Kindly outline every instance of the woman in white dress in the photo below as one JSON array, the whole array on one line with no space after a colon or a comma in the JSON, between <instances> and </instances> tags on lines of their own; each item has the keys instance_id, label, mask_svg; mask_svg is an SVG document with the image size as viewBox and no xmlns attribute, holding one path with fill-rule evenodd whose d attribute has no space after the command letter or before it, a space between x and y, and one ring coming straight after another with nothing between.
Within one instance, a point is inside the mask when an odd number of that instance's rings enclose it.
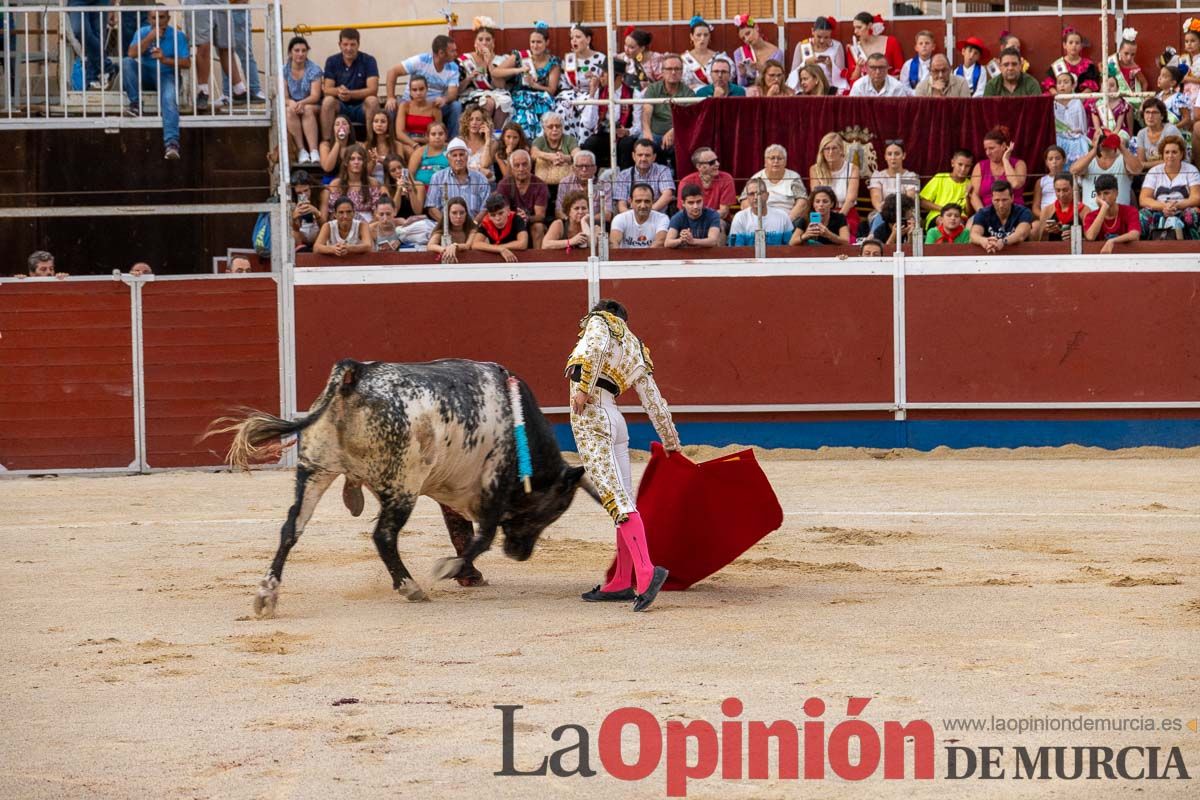
<instances>
[{"instance_id":1,"label":"woman in white dress","mask_svg":"<svg viewBox=\"0 0 1200 800\"><path fill-rule=\"evenodd\" d=\"M593 32L591 28L576 24L570 29L570 50L561 60L561 71L560 90L557 96L557 111L562 116L566 133L580 140L587 137L582 130L581 119L584 106L577 106L573 101L588 99L592 75L606 75L607 65L605 54L592 50Z\"/></svg>"},{"instance_id":2,"label":"woman in white dress","mask_svg":"<svg viewBox=\"0 0 1200 800\"><path fill-rule=\"evenodd\" d=\"M683 82L694 91L704 86L712 84L709 70L714 58L721 54L708 47L711 40L711 26L699 15L694 15L689 23L692 48L682 53L683 69Z\"/></svg>"},{"instance_id":3,"label":"woman in white dress","mask_svg":"<svg viewBox=\"0 0 1200 800\"><path fill-rule=\"evenodd\" d=\"M799 92L799 70L806 65L818 66L826 76L826 82L836 90L836 94L847 94L850 86L845 77L846 68L844 44L832 37L837 25L834 17L818 17L813 24L811 37L798 43L793 53L792 66L788 81L788 85Z\"/></svg>"}]
</instances>

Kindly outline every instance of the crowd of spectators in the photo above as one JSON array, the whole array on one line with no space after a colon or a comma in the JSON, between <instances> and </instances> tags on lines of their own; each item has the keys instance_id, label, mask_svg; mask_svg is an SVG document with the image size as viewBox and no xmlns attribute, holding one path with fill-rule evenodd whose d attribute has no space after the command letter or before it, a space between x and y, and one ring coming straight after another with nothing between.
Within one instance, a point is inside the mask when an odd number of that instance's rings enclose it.
<instances>
[{"instance_id":1,"label":"crowd of spectators","mask_svg":"<svg viewBox=\"0 0 1200 800\"><path fill-rule=\"evenodd\" d=\"M317 68L299 35L288 44L287 105L293 172L293 237L296 248L335 255L424 247L450 262L470 248L511 260L523 249L586 249L606 228L611 246L621 248L698 248L752 244L761 229L769 245L846 245L871 239L886 247L919 236L928 244L971 243L994 253L1029 240L1063 240L1077 224L1086 238L1119 243L1139 238L1200 239L1200 171L1190 162L1200 88L1200 20L1187 20L1180 51L1165 51L1152 77L1137 66L1137 31L1125 29L1110 63L1098 66L1085 55L1090 46L1074 28L1062 31L1063 50L1042 81L1030 74L1020 40L1006 32L993 53L977 36L958 41L957 54L940 53L930 31L916 34L909 59L879 17L861 13L853 19L854 38L847 47L833 37L837 22L820 17L790 59L744 14L735 19L742 45L730 55L710 49L712 27L698 16L690 22L692 48L680 54L655 52L649 32L627 29L610 86L606 56L592 49L594 31L578 24L571 29L568 53L550 52L548 25L535 23L526 49L497 53L495 25L488 18L475 18L473 51L460 54L452 38L437 35L429 50L388 69L382 85L376 60L361 49L358 30L341 31L338 52ZM578 100L789 96L798 94L876 97L939 96L956 97L1053 95L1057 144L1044 153L1015 153L1012 135L1001 125L986 135L977 154L965 149L949 154L946 172L921 177L904 167L905 142L883 142L883 167L865 175L839 132L826 134L805 176L787 167L788 154L779 144L767 147L757 173L738 177L722 170L716 153L707 147L680 154L695 170L679 181L671 107L664 103L621 105L611 121L607 105L578 105ZM616 164L611 163L609 125L616 125ZM1103 89L1112 95L1082 99L1071 95ZM1114 198L1106 202L1109 179L1117 183ZM589 201L588 181L598 190Z\"/></svg>"}]
</instances>

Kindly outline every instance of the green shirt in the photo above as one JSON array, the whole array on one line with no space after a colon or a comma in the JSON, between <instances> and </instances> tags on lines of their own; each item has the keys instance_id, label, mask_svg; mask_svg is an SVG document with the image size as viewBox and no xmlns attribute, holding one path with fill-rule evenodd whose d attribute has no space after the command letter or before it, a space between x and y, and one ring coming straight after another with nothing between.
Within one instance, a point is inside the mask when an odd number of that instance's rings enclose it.
<instances>
[{"instance_id":1,"label":"green shirt","mask_svg":"<svg viewBox=\"0 0 1200 800\"><path fill-rule=\"evenodd\" d=\"M994 96L1003 97L1038 96L1042 94L1041 87L1036 79L1026 73L1022 73L1015 90L1010 92L1005 86L1003 76L999 75L989 80L985 86L984 93L985 98Z\"/></svg>"},{"instance_id":2,"label":"green shirt","mask_svg":"<svg viewBox=\"0 0 1200 800\"><path fill-rule=\"evenodd\" d=\"M652 110L650 123L651 133L656 136L662 136L673 127L671 104L666 103L651 105ZM671 95L664 91L664 85L662 81L651 83L644 93L644 98L648 99L670 97L681 98L695 96L695 92L684 84L680 84L675 94Z\"/></svg>"},{"instance_id":3,"label":"green shirt","mask_svg":"<svg viewBox=\"0 0 1200 800\"><path fill-rule=\"evenodd\" d=\"M953 239L953 243L958 244L966 244L970 243L970 232L969 225L963 225L960 229L959 234ZM928 244L935 244L942 236L942 234L935 225L927 231L925 241Z\"/></svg>"},{"instance_id":4,"label":"green shirt","mask_svg":"<svg viewBox=\"0 0 1200 800\"><path fill-rule=\"evenodd\" d=\"M966 212L967 199L970 191L971 183L969 178L965 179L960 183L956 183L949 172L937 173L932 179L925 184L920 193L921 198L940 207L953 203L958 205L964 209L964 217L969 216ZM926 218L926 227L932 226L939 212L931 209Z\"/></svg>"}]
</instances>

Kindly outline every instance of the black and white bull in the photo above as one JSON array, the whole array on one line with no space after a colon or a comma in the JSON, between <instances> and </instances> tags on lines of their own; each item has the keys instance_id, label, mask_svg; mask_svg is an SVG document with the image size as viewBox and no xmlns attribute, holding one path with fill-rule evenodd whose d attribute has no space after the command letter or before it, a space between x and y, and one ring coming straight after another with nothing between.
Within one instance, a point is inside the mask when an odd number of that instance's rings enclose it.
<instances>
[{"instance_id":1,"label":"black and white bull","mask_svg":"<svg viewBox=\"0 0 1200 800\"><path fill-rule=\"evenodd\" d=\"M362 512L362 485L368 486L381 505L372 539L397 591L414 601L427 599L399 557L396 539L422 494L440 503L457 557L440 560L436 577L457 578L462 585L475 585L483 580L473 561L490 547L498 527L504 529L504 553L520 562L529 558L542 531L567 510L584 475L584 468L569 466L561 456L551 428L524 382L519 383L533 470L529 494L518 477L512 408L506 382L510 374L499 364L449 359L425 363L407 364L342 360L333 369L326 387L302 420L292 422L258 411L214 422L214 432L235 432L228 461L244 469L260 446L279 437L299 434L295 500L282 527L279 548L254 600L257 614L273 616L285 562L323 494L339 474L347 477L342 499L355 515Z\"/></svg>"}]
</instances>

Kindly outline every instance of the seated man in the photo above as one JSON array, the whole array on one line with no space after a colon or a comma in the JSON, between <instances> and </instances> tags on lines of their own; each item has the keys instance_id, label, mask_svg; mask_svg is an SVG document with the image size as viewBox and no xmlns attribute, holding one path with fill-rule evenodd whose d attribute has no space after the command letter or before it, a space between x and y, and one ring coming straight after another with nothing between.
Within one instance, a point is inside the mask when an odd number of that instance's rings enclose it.
<instances>
[{"instance_id":1,"label":"seated man","mask_svg":"<svg viewBox=\"0 0 1200 800\"><path fill-rule=\"evenodd\" d=\"M469 148L462 139L456 138L447 144L446 155L450 166L437 171L431 178L425 200L424 207L425 214L439 225L442 220L443 207L452 197L462 197L473 220L478 221L482 217L486 200L491 191L490 181L483 174L468 168Z\"/></svg>"},{"instance_id":2,"label":"seated man","mask_svg":"<svg viewBox=\"0 0 1200 800\"><path fill-rule=\"evenodd\" d=\"M68 278L70 274L56 271L54 255L46 251L35 251L27 257L27 275L21 272L13 276L19 278L30 277L52 277L60 279Z\"/></svg>"},{"instance_id":3,"label":"seated man","mask_svg":"<svg viewBox=\"0 0 1200 800\"><path fill-rule=\"evenodd\" d=\"M720 245L721 235L721 222L719 216L715 210L705 207L703 190L695 184L689 184L683 188L681 195L683 208L674 215L670 220L665 244L667 248L696 247L715 247Z\"/></svg>"},{"instance_id":4,"label":"seated man","mask_svg":"<svg viewBox=\"0 0 1200 800\"><path fill-rule=\"evenodd\" d=\"M701 147L693 152L692 161L697 171L683 178L679 183L680 196L686 185L696 185L702 189L705 206L717 211L723 223L731 217L730 206L738 202L733 179L730 174L719 169L719 161L715 152L711 148Z\"/></svg>"},{"instance_id":5,"label":"seated man","mask_svg":"<svg viewBox=\"0 0 1200 800\"><path fill-rule=\"evenodd\" d=\"M595 154L585 149L580 149L573 154L573 164L572 173L559 184L556 201L555 217L564 220L568 218L563 206L563 199L575 191L587 193L588 180L592 180L596 193L595 219L598 223L602 217L606 221L612 218L612 189L609 179L600 179L597 175L597 164ZM600 194L602 193L606 202L600 203Z\"/></svg>"},{"instance_id":6,"label":"seated man","mask_svg":"<svg viewBox=\"0 0 1200 800\"><path fill-rule=\"evenodd\" d=\"M1008 181L1001 179L993 182L991 189L992 205L984 208L975 214L971 228L970 241L984 249L988 254L996 254L1029 238L1032 230L1033 214L1026 206L1014 204L1012 187Z\"/></svg>"},{"instance_id":7,"label":"seated man","mask_svg":"<svg viewBox=\"0 0 1200 800\"><path fill-rule=\"evenodd\" d=\"M658 156L659 163L674 168L675 150L672 108L671 103L655 103L642 105L642 130L644 135L650 135L655 145L660 148ZM643 96L646 99L683 98L694 97L696 93L683 82L683 62L679 55L667 54L661 60L662 79L649 84Z\"/></svg>"},{"instance_id":8,"label":"seated man","mask_svg":"<svg viewBox=\"0 0 1200 800\"><path fill-rule=\"evenodd\" d=\"M143 114L140 107L140 89L157 90L163 126L164 156L168 161L180 159L180 123L176 77L185 73L191 65L189 45L185 35L170 26L170 12L160 8L149 14L150 23L142 27L128 49L123 64L123 88L129 99L126 116L139 117Z\"/></svg>"},{"instance_id":9,"label":"seated man","mask_svg":"<svg viewBox=\"0 0 1200 800\"><path fill-rule=\"evenodd\" d=\"M442 120L451 136L459 133L459 118L463 107L458 99L460 73L457 60L458 56L456 44L449 36L442 34L433 39L430 52L417 54L388 70L385 87L386 99L385 107L390 116L395 114L398 103L395 91L397 78L404 75L423 75L427 82L427 99L442 112Z\"/></svg>"},{"instance_id":10,"label":"seated man","mask_svg":"<svg viewBox=\"0 0 1200 800\"><path fill-rule=\"evenodd\" d=\"M929 228L924 241L928 244L966 244L970 242L970 231L963 222L963 209L958 204L948 203L942 207L941 212L935 220L935 225Z\"/></svg>"},{"instance_id":11,"label":"seated man","mask_svg":"<svg viewBox=\"0 0 1200 800\"><path fill-rule=\"evenodd\" d=\"M927 211L925 222L927 229L946 205L951 204L957 205L964 214L968 211L968 204L971 188L970 178L975 158L969 151L961 149L955 151L951 159L949 172L937 173L920 191L921 210Z\"/></svg>"},{"instance_id":12,"label":"seated man","mask_svg":"<svg viewBox=\"0 0 1200 800\"><path fill-rule=\"evenodd\" d=\"M629 201L633 208L615 215L610 233L610 244L613 248L632 249L662 247L665 243L669 221L666 215L653 209L655 191L648 184L638 183L632 187Z\"/></svg>"},{"instance_id":13,"label":"seated man","mask_svg":"<svg viewBox=\"0 0 1200 800\"><path fill-rule=\"evenodd\" d=\"M970 85L966 79L953 73L951 65L947 57L940 53L932 56L929 69L929 75L918 83L914 91L915 95L919 97L972 97Z\"/></svg>"},{"instance_id":14,"label":"seated man","mask_svg":"<svg viewBox=\"0 0 1200 800\"><path fill-rule=\"evenodd\" d=\"M228 270L230 274L247 274L252 272L252 267L249 259L243 256L236 256L230 262Z\"/></svg>"},{"instance_id":15,"label":"seated man","mask_svg":"<svg viewBox=\"0 0 1200 800\"><path fill-rule=\"evenodd\" d=\"M1101 254L1112 254L1116 244L1137 241L1141 235L1141 227L1138 209L1132 206L1117 203L1118 185L1116 175L1102 174L1095 179L1094 187L1099 208L1088 213L1084 220L1084 235L1088 241L1104 240Z\"/></svg>"},{"instance_id":16,"label":"seated man","mask_svg":"<svg viewBox=\"0 0 1200 800\"><path fill-rule=\"evenodd\" d=\"M378 93L379 72L375 57L359 51L360 35L357 29L345 28L339 34L339 53L326 59L322 86L324 95L320 109L320 122L322 139L331 141L335 117L341 115L348 117L352 123L363 125L370 133L370 124L375 112L379 110Z\"/></svg>"},{"instance_id":17,"label":"seated man","mask_svg":"<svg viewBox=\"0 0 1200 800\"><path fill-rule=\"evenodd\" d=\"M860 242L860 250L859 257L869 257L878 258L884 256L884 244L877 239L869 237Z\"/></svg>"},{"instance_id":18,"label":"seated man","mask_svg":"<svg viewBox=\"0 0 1200 800\"><path fill-rule=\"evenodd\" d=\"M696 90L696 97L746 97L745 88L736 83L732 83L733 65L732 59L723 53L719 53L713 59L709 68L711 84L705 84Z\"/></svg>"},{"instance_id":19,"label":"seated man","mask_svg":"<svg viewBox=\"0 0 1200 800\"><path fill-rule=\"evenodd\" d=\"M857 97L907 97L913 95L913 90L907 85L888 74L889 64L884 53L876 52L867 57L867 73L855 81L848 96Z\"/></svg>"},{"instance_id":20,"label":"seated man","mask_svg":"<svg viewBox=\"0 0 1200 800\"><path fill-rule=\"evenodd\" d=\"M907 194L900 195L898 201L896 193L888 193L884 198L880 212L872 221L869 228L869 237L878 239L889 245L895 243L897 236L896 218L899 214L900 221L899 228L901 244L910 242L917 226L914 220L916 203L913 197Z\"/></svg>"},{"instance_id":21,"label":"seated man","mask_svg":"<svg viewBox=\"0 0 1200 800\"><path fill-rule=\"evenodd\" d=\"M152 275L153 271L149 264L145 262L137 262L130 267L128 274L132 277L139 277L147 275Z\"/></svg>"},{"instance_id":22,"label":"seated man","mask_svg":"<svg viewBox=\"0 0 1200 800\"><path fill-rule=\"evenodd\" d=\"M496 253L502 256L504 260L511 263L518 260L514 252L529 249L529 235L523 219L511 210L508 199L504 195L497 192L490 195L485 202L485 213L470 240L470 249L476 251Z\"/></svg>"},{"instance_id":23,"label":"seated man","mask_svg":"<svg viewBox=\"0 0 1200 800\"><path fill-rule=\"evenodd\" d=\"M547 228L546 212L549 202L549 187L543 180L533 174L532 159L530 153L522 149L518 149L509 154L510 175L502 179L496 187L496 191L507 199L510 207L522 220L531 237L531 247L539 250Z\"/></svg>"},{"instance_id":24,"label":"seated man","mask_svg":"<svg viewBox=\"0 0 1200 800\"><path fill-rule=\"evenodd\" d=\"M988 81L984 89L984 97L1004 97L1037 96L1042 93L1040 85L1037 80L1023 71L1023 61L1020 52L1014 48L1009 47L1002 50L999 59L1000 73Z\"/></svg>"},{"instance_id":25,"label":"seated man","mask_svg":"<svg viewBox=\"0 0 1200 800\"><path fill-rule=\"evenodd\" d=\"M747 183L742 197L747 202L747 206L735 214L730 225L728 244L732 246L753 246L756 233L761 223L766 245L771 246L788 244L794 228L790 215L784 210L768 206L769 195L765 182L760 178L752 178Z\"/></svg>"},{"instance_id":26,"label":"seated man","mask_svg":"<svg viewBox=\"0 0 1200 800\"><path fill-rule=\"evenodd\" d=\"M613 195L613 201L617 211L622 212L630 210L631 187L641 184L650 187L655 194L652 204L654 211L664 212L675 200L675 186L671 170L667 167L655 162L655 145L650 139L640 139L633 149L634 166L619 173Z\"/></svg>"}]
</instances>

